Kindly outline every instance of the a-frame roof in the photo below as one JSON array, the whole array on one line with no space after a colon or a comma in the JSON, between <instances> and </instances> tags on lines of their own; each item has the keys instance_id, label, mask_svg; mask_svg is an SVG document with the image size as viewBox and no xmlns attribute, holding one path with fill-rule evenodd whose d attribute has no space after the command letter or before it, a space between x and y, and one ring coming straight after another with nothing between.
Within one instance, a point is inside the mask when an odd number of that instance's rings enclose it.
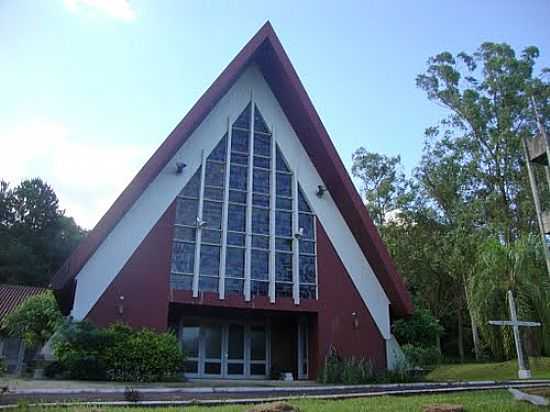
<instances>
[{"instance_id":1,"label":"a-frame roof","mask_svg":"<svg viewBox=\"0 0 550 412\"><path fill-rule=\"evenodd\" d=\"M75 277L102 242L171 158L243 72L252 62L257 64L320 175L390 300L392 313L396 316L405 316L412 313L413 308L409 294L402 279L396 270L391 258L370 217L309 97L271 25L268 21L242 49L165 140L134 178L94 228L80 244L53 278L51 285L65 310L71 307L74 296Z\"/></svg>"}]
</instances>

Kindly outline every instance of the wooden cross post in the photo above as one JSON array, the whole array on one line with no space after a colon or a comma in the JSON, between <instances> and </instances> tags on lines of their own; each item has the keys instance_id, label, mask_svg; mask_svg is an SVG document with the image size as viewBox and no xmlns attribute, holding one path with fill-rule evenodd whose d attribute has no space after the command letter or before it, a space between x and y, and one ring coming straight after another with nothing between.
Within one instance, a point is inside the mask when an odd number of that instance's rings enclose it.
<instances>
[{"instance_id":1,"label":"wooden cross post","mask_svg":"<svg viewBox=\"0 0 550 412\"><path fill-rule=\"evenodd\" d=\"M538 327L542 325L538 322L522 321L518 321L516 307L512 291L510 289L507 293L510 313L511 321L489 321L489 324L501 326L512 326L514 337L518 363L518 377L521 379L527 379L531 378L531 373L528 364L527 359L524 354L519 327Z\"/></svg>"}]
</instances>

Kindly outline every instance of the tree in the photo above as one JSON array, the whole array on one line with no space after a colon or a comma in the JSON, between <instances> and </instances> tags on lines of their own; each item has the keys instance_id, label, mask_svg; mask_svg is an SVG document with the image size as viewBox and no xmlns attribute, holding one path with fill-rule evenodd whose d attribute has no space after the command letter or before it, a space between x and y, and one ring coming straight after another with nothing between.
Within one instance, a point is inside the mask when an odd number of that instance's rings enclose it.
<instances>
[{"instance_id":1,"label":"tree","mask_svg":"<svg viewBox=\"0 0 550 412\"><path fill-rule=\"evenodd\" d=\"M487 243L498 241L500 248L517 247L516 242L537 227L521 147L521 138L534 135L537 131L529 100L533 96L544 123L548 127L550 118L550 86L547 78L548 68L535 75L534 70L538 49L529 46L518 56L507 44L485 43L474 54L443 52L429 59L426 71L416 78L418 87L425 91L428 98L448 110L448 115L436 125L427 129L423 156L411 179L407 180L398 174L399 159L369 153L361 147L354 155L354 176L359 177L369 211L375 220L400 272L404 275L416 302L429 310L445 329L446 348L456 336L457 353L464 359L468 343L468 317L471 324L472 339L476 358L481 356L482 347L490 339L479 309L482 283L489 288L492 281L479 261L486 255ZM520 296L530 296L528 307L537 312L535 319L546 319L550 307L543 303L546 295L535 270L524 272ZM391 222L385 219L388 211L397 208L400 212L400 220ZM545 199L550 199L550 193L545 192Z\"/></svg>"},{"instance_id":2,"label":"tree","mask_svg":"<svg viewBox=\"0 0 550 412\"><path fill-rule=\"evenodd\" d=\"M488 320L509 319L509 311L506 302L506 294L507 290L513 290L518 298L519 315L525 319L540 321L543 325L540 330L534 331L542 345L537 351L546 355L550 355L550 282L546 275L542 247L537 236L528 235L520 238L509 244L505 244L498 239L490 238L485 241L480 249L480 256L477 269L478 275L470 279L469 287L471 291L473 303L473 309L480 320L480 329L490 351L497 359L512 358L515 353L512 334L509 328L495 328L487 324Z\"/></svg>"},{"instance_id":3,"label":"tree","mask_svg":"<svg viewBox=\"0 0 550 412\"><path fill-rule=\"evenodd\" d=\"M8 283L38 286L46 286L54 272L59 268L80 240L86 234L75 222L72 218L65 216L64 211L59 208L59 201L53 189L39 178L25 180L12 190L5 181L0 181L0 283Z\"/></svg>"},{"instance_id":4,"label":"tree","mask_svg":"<svg viewBox=\"0 0 550 412\"><path fill-rule=\"evenodd\" d=\"M62 319L62 315L59 309L55 298L51 292L46 293L30 297L21 304L11 313L6 316L2 321L1 330L12 336L21 337L28 346L33 347L41 346L52 336Z\"/></svg>"},{"instance_id":5,"label":"tree","mask_svg":"<svg viewBox=\"0 0 550 412\"><path fill-rule=\"evenodd\" d=\"M496 237L506 245L533 229L535 220L521 150L521 138L535 134L536 126L528 101L530 96L536 97L547 123L550 88L548 81L544 79L545 68L539 78L533 75L535 61L538 56L538 49L528 46L518 58L510 46L505 44L485 43L472 55L461 53L455 56L446 51L429 59L427 71L417 77L417 85L427 93L428 98L449 110L449 115L436 126L427 130L424 155L416 174L419 184L441 222L447 226L446 241L441 242L449 275L458 282L463 293L457 293L457 299L464 302L470 317L476 357L480 355L480 344L477 329L479 325L471 291L468 286L478 274L476 272L479 247L487 237ZM457 310L459 349L462 358L462 310L459 302Z\"/></svg>"},{"instance_id":6,"label":"tree","mask_svg":"<svg viewBox=\"0 0 550 412\"><path fill-rule=\"evenodd\" d=\"M400 319L394 322L392 328L392 332L401 344L409 344L417 346L433 346L439 336L443 333L443 329L438 320L433 317L429 310L417 306L413 315L408 319Z\"/></svg>"},{"instance_id":7,"label":"tree","mask_svg":"<svg viewBox=\"0 0 550 412\"><path fill-rule=\"evenodd\" d=\"M53 189L39 178L32 178L34 179L22 181L13 191L13 208L15 216L15 225L19 227L23 230L32 232L33 234L45 232L57 223L57 219L64 213L59 209L59 201Z\"/></svg>"},{"instance_id":8,"label":"tree","mask_svg":"<svg viewBox=\"0 0 550 412\"><path fill-rule=\"evenodd\" d=\"M359 178L361 182L361 190L365 197L365 201L371 217L377 225L382 225L386 223L387 214L398 209L401 200L401 196L405 193L406 181L404 173L400 171L400 156L393 157L367 151L365 148L361 147L353 153L352 158L353 162L352 171L353 176Z\"/></svg>"},{"instance_id":9,"label":"tree","mask_svg":"<svg viewBox=\"0 0 550 412\"><path fill-rule=\"evenodd\" d=\"M13 193L9 188L9 184L5 181L0 179L0 231L4 230L13 223L13 208L12 204L13 200Z\"/></svg>"},{"instance_id":10,"label":"tree","mask_svg":"<svg viewBox=\"0 0 550 412\"><path fill-rule=\"evenodd\" d=\"M536 129L533 114L529 107L529 96L536 95L547 116L550 96L550 84L542 78L533 76L534 65L540 51L535 47L527 47L518 58L510 45L486 42L472 56L463 52L455 56L446 51L428 59L428 69L417 77L417 85L427 93L427 97L450 111L449 116L441 121L438 127L432 128L430 133L432 137L444 136L439 142L464 160L469 175L470 197L483 200L485 224L506 242L510 242L522 233L531 230L534 221L521 151L521 138L534 135Z\"/></svg>"}]
</instances>

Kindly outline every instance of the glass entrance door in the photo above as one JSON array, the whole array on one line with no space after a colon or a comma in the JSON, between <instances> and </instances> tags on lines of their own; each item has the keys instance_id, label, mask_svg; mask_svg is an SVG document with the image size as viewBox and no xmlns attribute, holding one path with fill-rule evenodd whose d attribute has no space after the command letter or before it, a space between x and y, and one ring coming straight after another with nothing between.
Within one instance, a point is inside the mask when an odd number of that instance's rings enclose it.
<instances>
[{"instance_id":1,"label":"glass entrance door","mask_svg":"<svg viewBox=\"0 0 550 412\"><path fill-rule=\"evenodd\" d=\"M267 335L265 326L251 326L250 329L249 339L250 353L250 375L253 376L263 377L267 375Z\"/></svg>"},{"instance_id":2,"label":"glass entrance door","mask_svg":"<svg viewBox=\"0 0 550 412\"><path fill-rule=\"evenodd\" d=\"M224 330L222 326L218 325L206 325L201 326L202 332L202 341L204 348L204 352L203 373L205 376L216 377L222 377L222 362L223 332Z\"/></svg>"},{"instance_id":3,"label":"glass entrance door","mask_svg":"<svg viewBox=\"0 0 550 412\"><path fill-rule=\"evenodd\" d=\"M227 328L227 341L226 364L226 377L243 377L245 374L245 329L243 325L239 324L229 324Z\"/></svg>"},{"instance_id":4,"label":"glass entrance door","mask_svg":"<svg viewBox=\"0 0 550 412\"><path fill-rule=\"evenodd\" d=\"M184 363L184 367L185 373L189 376L199 376L200 347L200 326L196 323L186 323L183 327L181 334L182 349L186 356L186 359Z\"/></svg>"},{"instance_id":5,"label":"glass entrance door","mask_svg":"<svg viewBox=\"0 0 550 412\"><path fill-rule=\"evenodd\" d=\"M242 322L231 322L217 323L197 320L195 321L184 321L180 335L182 345L186 358L184 366L185 374L190 377L265 378L269 373L269 330L265 325L257 324L249 324Z\"/></svg>"}]
</instances>

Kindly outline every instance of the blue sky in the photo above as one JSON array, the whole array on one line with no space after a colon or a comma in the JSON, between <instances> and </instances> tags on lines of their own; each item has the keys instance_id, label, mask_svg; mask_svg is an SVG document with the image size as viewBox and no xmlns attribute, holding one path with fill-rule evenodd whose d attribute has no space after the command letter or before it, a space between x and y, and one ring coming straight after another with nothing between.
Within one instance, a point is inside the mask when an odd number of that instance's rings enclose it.
<instances>
[{"instance_id":1,"label":"blue sky","mask_svg":"<svg viewBox=\"0 0 550 412\"><path fill-rule=\"evenodd\" d=\"M472 52L484 41L508 42L519 51L530 44L540 47L539 67L550 65L550 2L546 0L506 1L259 1L43 0L0 0L0 177L15 184L24 177L41 176L54 186L63 207L85 228L91 228L151 154L227 64L267 19L271 21L345 163L350 168L352 152L361 145L372 151L401 156L407 173L415 166L421 153L424 128L436 123L445 113L415 87L415 76L424 70L427 58L443 50Z\"/></svg>"}]
</instances>

